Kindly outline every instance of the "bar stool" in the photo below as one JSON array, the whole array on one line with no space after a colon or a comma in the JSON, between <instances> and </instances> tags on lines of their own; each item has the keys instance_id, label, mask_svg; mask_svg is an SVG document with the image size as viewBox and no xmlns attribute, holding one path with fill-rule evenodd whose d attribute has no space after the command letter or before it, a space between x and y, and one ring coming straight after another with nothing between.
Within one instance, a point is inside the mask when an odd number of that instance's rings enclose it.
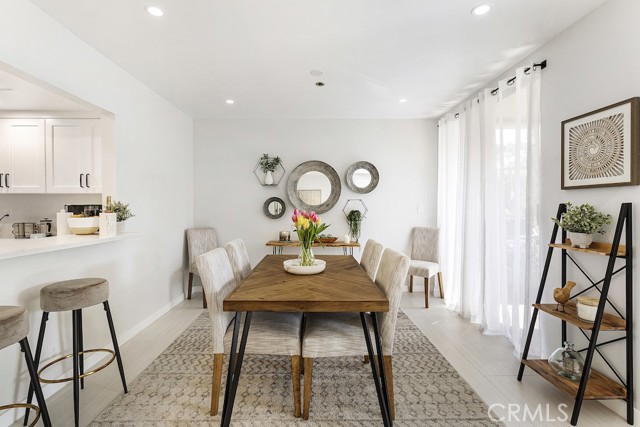
<instances>
[{"instance_id":1,"label":"bar stool","mask_svg":"<svg viewBox=\"0 0 640 427\"><path fill-rule=\"evenodd\" d=\"M16 408L29 408L35 410L37 415L31 426L34 426L42 415L43 422L46 427L50 427L51 424L45 400L41 389L36 370L36 366L33 359L27 337L29 330L29 323L26 308L15 306L0 306L0 349L2 349L16 343L20 344L21 349L24 354L30 378L31 390L35 390L35 392L39 407L31 404L30 399L28 404L15 404L0 406L0 411Z\"/></svg>"},{"instance_id":2,"label":"bar stool","mask_svg":"<svg viewBox=\"0 0 640 427\"><path fill-rule=\"evenodd\" d=\"M43 312L35 357L35 365L38 366L42 349L47 320L50 312L72 311L73 345L73 352L57 359L47 364L38 370L38 376L41 383L58 383L73 381L75 427L79 427L79 396L80 388L84 389L84 378L104 369L116 359L125 395L128 391L126 383L124 370L108 300L109 292L109 284L107 280L102 278L83 278L78 279L56 282L42 288L40 292L40 302ZM93 349L85 350L83 344L82 319L82 309L98 304L103 304L106 314L114 350L104 349ZM72 357L73 367L73 376L61 379L44 379L41 373L51 366ZM111 354L111 358L105 363L89 372L84 373L84 354L102 352ZM24 426L28 421L28 409L25 417ZM31 401L32 396L31 389L27 401Z\"/></svg>"}]
</instances>

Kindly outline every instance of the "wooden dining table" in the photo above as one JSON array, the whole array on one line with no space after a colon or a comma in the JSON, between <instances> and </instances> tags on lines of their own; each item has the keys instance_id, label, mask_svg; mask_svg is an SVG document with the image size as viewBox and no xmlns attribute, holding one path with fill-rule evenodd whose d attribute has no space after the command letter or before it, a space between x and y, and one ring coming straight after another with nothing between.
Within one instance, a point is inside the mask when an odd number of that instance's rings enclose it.
<instances>
[{"instance_id":1,"label":"wooden dining table","mask_svg":"<svg viewBox=\"0 0 640 427\"><path fill-rule=\"evenodd\" d=\"M221 422L221 426L225 427L229 426L241 371L245 348L251 323L252 312L258 311L275 312L359 312L363 328L363 338L366 343L369 357L372 362L377 353L378 363L370 363L384 427L390 427L392 424L377 313L389 311L389 302L382 290L372 281L356 260L352 256L338 255L322 255L315 258L326 261L326 268L322 273L311 275L297 275L286 272L283 266L284 260L296 258L290 255L266 255L251 273L223 302L223 310L236 312ZM242 311L246 313L243 333L238 344L238 339ZM373 343L370 334L370 323L374 333Z\"/></svg>"}]
</instances>

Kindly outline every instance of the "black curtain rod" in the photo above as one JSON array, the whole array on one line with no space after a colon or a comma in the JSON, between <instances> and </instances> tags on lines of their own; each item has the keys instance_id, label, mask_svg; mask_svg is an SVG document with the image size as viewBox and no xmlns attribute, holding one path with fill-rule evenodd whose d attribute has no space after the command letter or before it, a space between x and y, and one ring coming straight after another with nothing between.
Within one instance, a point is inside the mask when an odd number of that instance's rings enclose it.
<instances>
[{"instance_id":1,"label":"black curtain rod","mask_svg":"<svg viewBox=\"0 0 640 427\"><path fill-rule=\"evenodd\" d=\"M539 63L534 63L533 65L534 71L536 67L540 67L541 70L546 68L547 66L547 62L548 61L544 60ZM515 76L508 80L507 81L507 85L511 85L516 80L516 76ZM491 95L496 95L499 89L500 88L496 88L491 91ZM529 74L531 67L527 67L524 71L525 74Z\"/></svg>"},{"instance_id":2,"label":"black curtain rod","mask_svg":"<svg viewBox=\"0 0 640 427\"><path fill-rule=\"evenodd\" d=\"M544 60L539 63L535 63L533 64L533 68L540 67L541 70L546 68L547 66L547 60ZM516 80L516 76L515 76L508 80L507 81L507 85L511 85ZM499 90L499 88L494 88L490 93L495 96ZM525 74L529 74L531 67L527 67L524 71ZM459 113L455 113L454 117L459 119ZM479 98L478 101L476 102L479 102Z\"/></svg>"}]
</instances>

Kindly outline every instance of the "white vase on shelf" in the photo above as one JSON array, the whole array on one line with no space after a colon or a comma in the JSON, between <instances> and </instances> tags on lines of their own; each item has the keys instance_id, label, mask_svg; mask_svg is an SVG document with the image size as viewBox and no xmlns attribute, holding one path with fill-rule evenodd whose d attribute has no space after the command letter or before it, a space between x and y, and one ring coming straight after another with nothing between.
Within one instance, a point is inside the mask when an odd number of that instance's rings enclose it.
<instances>
[{"instance_id":1,"label":"white vase on shelf","mask_svg":"<svg viewBox=\"0 0 640 427\"><path fill-rule=\"evenodd\" d=\"M265 177L264 181L265 185L273 185L274 181L272 173L272 171L267 171Z\"/></svg>"}]
</instances>

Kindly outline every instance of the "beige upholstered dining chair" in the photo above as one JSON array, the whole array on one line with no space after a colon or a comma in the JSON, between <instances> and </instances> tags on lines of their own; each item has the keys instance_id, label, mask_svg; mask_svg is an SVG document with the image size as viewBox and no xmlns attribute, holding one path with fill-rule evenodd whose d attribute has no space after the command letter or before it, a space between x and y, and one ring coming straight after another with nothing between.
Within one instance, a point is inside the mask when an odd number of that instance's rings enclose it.
<instances>
[{"instance_id":1,"label":"beige upholstered dining chair","mask_svg":"<svg viewBox=\"0 0 640 427\"><path fill-rule=\"evenodd\" d=\"M196 263L196 260L198 256L218 247L216 233L214 228L193 228L187 230L187 242L189 262L189 276L187 298L190 300L192 296L192 288L194 275L200 276L199 275ZM207 303L204 291L203 289L203 308L207 308Z\"/></svg>"},{"instance_id":2,"label":"beige upholstered dining chair","mask_svg":"<svg viewBox=\"0 0 640 427\"><path fill-rule=\"evenodd\" d=\"M304 365L304 385L303 418L308 420L310 407L312 380L313 362L314 358L333 357L360 356L368 354L359 313L308 313L302 343L302 354ZM395 418L395 409L393 385L392 356L396 322L402 293L402 289L409 267L410 259L405 255L387 248L383 253L375 282L384 292L389 301L389 311L380 314L380 328L390 405L391 415Z\"/></svg>"},{"instance_id":3,"label":"beige upholstered dining chair","mask_svg":"<svg viewBox=\"0 0 640 427\"><path fill-rule=\"evenodd\" d=\"M234 276L237 284L240 284L251 272L251 267L249 257L244 242L240 239L236 239L224 245L224 248L230 260L234 272Z\"/></svg>"},{"instance_id":4,"label":"beige upholstered dining chair","mask_svg":"<svg viewBox=\"0 0 640 427\"><path fill-rule=\"evenodd\" d=\"M224 355L231 348L231 339L233 328L229 327L236 313L223 311L223 300L236 288L237 283L231 261L224 248L217 248L198 257L196 261L208 302L208 311L212 327L214 352L212 384L211 407L211 416L218 414L221 384ZM253 316L244 354L281 355L291 356L291 363L294 405L294 413L295 417L300 417L300 393L301 339L302 315L298 313L271 313L255 312ZM242 335L242 326L238 335Z\"/></svg>"},{"instance_id":5,"label":"beige upholstered dining chair","mask_svg":"<svg viewBox=\"0 0 640 427\"><path fill-rule=\"evenodd\" d=\"M383 251L383 245L375 240L369 239L365 245L362 255L360 264L367 273L372 280L375 280L376 273L379 265L381 256Z\"/></svg>"},{"instance_id":6,"label":"beige upholstered dining chair","mask_svg":"<svg viewBox=\"0 0 640 427\"><path fill-rule=\"evenodd\" d=\"M413 231L411 262L409 270L410 279L409 292L413 292L413 276L424 277L425 297L425 307L429 308L429 279L437 274L438 280L440 297L444 298L443 287L443 281L439 263L439 231L437 228L423 227L415 227Z\"/></svg>"}]
</instances>

